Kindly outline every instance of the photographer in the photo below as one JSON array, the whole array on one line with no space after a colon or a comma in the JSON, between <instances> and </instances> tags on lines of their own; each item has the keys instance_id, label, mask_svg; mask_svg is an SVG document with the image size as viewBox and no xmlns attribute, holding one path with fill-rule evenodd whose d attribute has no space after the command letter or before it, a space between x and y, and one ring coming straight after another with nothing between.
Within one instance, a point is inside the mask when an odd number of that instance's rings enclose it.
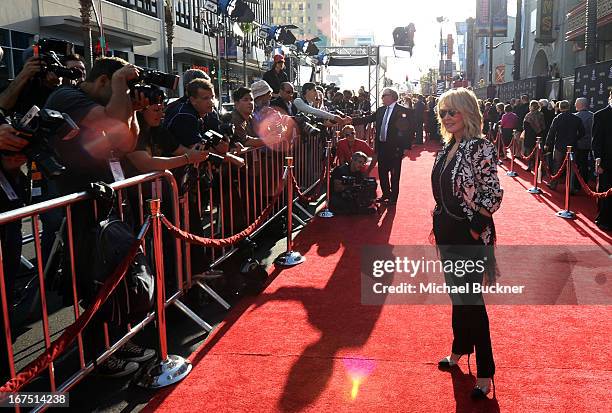
<instances>
[{"instance_id":1,"label":"photographer","mask_svg":"<svg viewBox=\"0 0 612 413\"><path fill-rule=\"evenodd\" d=\"M183 146L191 148L203 141L206 130L203 124L204 120L210 114L214 112L215 92L211 82L202 78L196 78L187 85L186 92L187 98L181 103L167 109L164 121L164 125ZM214 147L214 151L220 155L225 155L229 149L229 139L225 139Z\"/></svg>"},{"instance_id":2,"label":"photographer","mask_svg":"<svg viewBox=\"0 0 612 413\"><path fill-rule=\"evenodd\" d=\"M68 194L88 189L91 182L103 181L109 183L117 179L115 158L132 151L136 146L139 130L135 111L149 104L142 93L131 98L129 84L139 78L139 70L122 59L111 57L97 59L85 80L77 86L64 86L52 93L47 102L46 108L68 114L81 129L74 139L54 141L54 146L67 170L56 180L61 194ZM92 276L91 259L95 244L90 229L95 227L97 223L91 209L91 203L77 203L72 208L72 227L80 229L73 232L74 237L76 277L80 285L81 296L89 302L97 291ZM155 352L128 342L98 367L98 374L108 377L120 377L133 373L139 368L139 363L154 358ZM102 324L106 320L102 314L98 314L85 331L86 344L85 349L89 358L95 358L104 347L104 340ZM115 331L126 326L109 324Z\"/></svg>"},{"instance_id":3,"label":"photographer","mask_svg":"<svg viewBox=\"0 0 612 413\"><path fill-rule=\"evenodd\" d=\"M364 140L356 139L356 131L354 125L346 125L342 130L342 134L343 138L336 143L336 156L339 164L348 163L352 159L352 155L357 152L362 152L369 157L374 157L374 151ZM364 167L362 171L368 176L377 163L374 159L366 169L364 164Z\"/></svg>"},{"instance_id":4,"label":"photographer","mask_svg":"<svg viewBox=\"0 0 612 413\"><path fill-rule=\"evenodd\" d=\"M177 168L183 166L187 163L197 163L205 161L208 157L208 150L191 149L179 144L171 133L160 124L164 115L162 102L148 106L137 112L138 122L140 129L137 145L134 151L125 156L130 163L126 166L126 177L154 171L160 171Z\"/></svg>"},{"instance_id":5,"label":"photographer","mask_svg":"<svg viewBox=\"0 0 612 413\"><path fill-rule=\"evenodd\" d=\"M178 106L188 102L189 98L187 91L187 85L195 79L203 79L208 81L212 81L210 77L207 73L200 69L189 69L183 73L182 81L184 93L182 97L177 99L170 99L166 108L166 115L176 113ZM203 130L214 130L218 132L221 123L218 112L214 106L212 111L203 118L203 124L202 126Z\"/></svg>"},{"instance_id":6,"label":"photographer","mask_svg":"<svg viewBox=\"0 0 612 413\"><path fill-rule=\"evenodd\" d=\"M62 85L77 85L85 80L86 74L86 69L85 65L81 56L77 54L71 54L62 58L62 63L69 69L74 69L78 70L81 74L78 78L72 79L66 78L62 79Z\"/></svg>"},{"instance_id":7,"label":"photographer","mask_svg":"<svg viewBox=\"0 0 612 413\"><path fill-rule=\"evenodd\" d=\"M377 212L373 206L376 195L376 184L371 177L364 186L366 177L362 170L366 164L367 160L367 155L362 152L356 152L351 156L351 161L338 166L332 171L331 175L332 185L330 197L330 210L335 213L340 214L365 214ZM370 183L374 183L373 187Z\"/></svg>"},{"instance_id":8,"label":"photographer","mask_svg":"<svg viewBox=\"0 0 612 413\"><path fill-rule=\"evenodd\" d=\"M4 118L0 116L0 150L7 153L0 156L0 179L1 183L0 196L0 212L5 212L23 206L24 190L26 178L20 171L20 166L24 164L26 159L19 151L27 145L27 141L16 136L15 131L10 125L4 124ZM0 242L2 247L3 269L9 313L10 318L12 314L15 279L19 271L22 245L21 226L21 221L17 220L8 224L0 226ZM3 356L0 359L0 382L6 381L9 377L9 369L7 357ZM5 346L5 340L4 327L0 331L0 345Z\"/></svg>"},{"instance_id":9,"label":"photographer","mask_svg":"<svg viewBox=\"0 0 612 413\"><path fill-rule=\"evenodd\" d=\"M243 147L262 147L264 143L256 134L253 129L253 125L254 99L251 89L245 87L241 87L233 92L232 96L234 103L234 109L231 114L231 120L235 128L234 136L231 145L239 145Z\"/></svg>"},{"instance_id":10,"label":"photographer","mask_svg":"<svg viewBox=\"0 0 612 413\"><path fill-rule=\"evenodd\" d=\"M318 91L316 85L310 82L307 82L302 86L301 97L294 100L294 104L297 110L304 113L316 116L316 117L331 121L337 124L343 125L351 123L352 119L348 116L344 118L340 116L324 110L318 109L314 106L318 95Z\"/></svg>"}]
</instances>

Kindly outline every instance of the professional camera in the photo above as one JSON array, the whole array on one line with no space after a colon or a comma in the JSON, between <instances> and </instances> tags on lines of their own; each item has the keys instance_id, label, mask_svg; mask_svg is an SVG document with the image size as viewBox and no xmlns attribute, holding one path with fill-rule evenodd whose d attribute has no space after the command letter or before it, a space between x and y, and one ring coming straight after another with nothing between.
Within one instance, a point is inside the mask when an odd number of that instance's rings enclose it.
<instances>
[{"instance_id":1,"label":"professional camera","mask_svg":"<svg viewBox=\"0 0 612 413\"><path fill-rule=\"evenodd\" d=\"M34 57L40 57L44 64L42 70L41 68L40 76L46 76L47 72L53 72L59 77L66 78L72 80L78 79L82 76L82 72L76 68L66 68L61 62L59 56L64 56L74 54L74 46L72 43L62 40L55 39L41 38L32 47Z\"/></svg>"},{"instance_id":2,"label":"professional camera","mask_svg":"<svg viewBox=\"0 0 612 413\"><path fill-rule=\"evenodd\" d=\"M138 93L143 93L145 97L149 99L150 103L162 103L165 98L165 93L156 87L163 87L174 91L177 88L179 80L179 76L157 71L145 69L138 67L139 73L139 77L136 79L129 82L130 91L133 98Z\"/></svg>"},{"instance_id":3,"label":"professional camera","mask_svg":"<svg viewBox=\"0 0 612 413\"><path fill-rule=\"evenodd\" d=\"M371 207L374 203L376 198L377 183L375 177L366 177L360 178L353 176L342 176L342 184L349 187L342 194L342 198L353 201L358 208L363 209Z\"/></svg>"},{"instance_id":4,"label":"professional camera","mask_svg":"<svg viewBox=\"0 0 612 413\"><path fill-rule=\"evenodd\" d=\"M321 136L324 126L321 122L318 121L314 118L302 113L301 113L293 117L296 123L301 136L306 137L310 137Z\"/></svg>"},{"instance_id":5,"label":"professional camera","mask_svg":"<svg viewBox=\"0 0 612 413\"><path fill-rule=\"evenodd\" d=\"M66 169L57 159L55 152L49 142L56 140L69 140L75 137L79 132L79 128L67 114L48 109L44 109L40 110L37 106L33 106L24 116L15 115L10 119L10 123L17 132L17 135L29 141L29 144L21 151L27 156L29 160L35 162L47 179L52 179L61 175Z\"/></svg>"}]
</instances>

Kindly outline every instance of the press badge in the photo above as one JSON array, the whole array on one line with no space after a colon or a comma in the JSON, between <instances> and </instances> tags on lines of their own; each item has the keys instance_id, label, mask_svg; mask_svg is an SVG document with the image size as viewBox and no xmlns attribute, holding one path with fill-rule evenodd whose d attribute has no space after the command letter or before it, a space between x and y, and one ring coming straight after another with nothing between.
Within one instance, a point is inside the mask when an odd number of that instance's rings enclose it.
<instances>
[{"instance_id":1,"label":"press badge","mask_svg":"<svg viewBox=\"0 0 612 413\"><path fill-rule=\"evenodd\" d=\"M125 178L120 162L117 158L113 158L109 159L109 166L115 182L119 182L120 181L125 180Z\"/></svg>"},{"instance_id":2,"label":"press badge","mask_svg":"<svg viewBox=\"0 0 612 413\"><path fill-rule=\"evenodd\" d=\"M10 201L15 201L19 199L16 193L2 171L0 171L0 186Z\"/></svg>"}]
</instances>

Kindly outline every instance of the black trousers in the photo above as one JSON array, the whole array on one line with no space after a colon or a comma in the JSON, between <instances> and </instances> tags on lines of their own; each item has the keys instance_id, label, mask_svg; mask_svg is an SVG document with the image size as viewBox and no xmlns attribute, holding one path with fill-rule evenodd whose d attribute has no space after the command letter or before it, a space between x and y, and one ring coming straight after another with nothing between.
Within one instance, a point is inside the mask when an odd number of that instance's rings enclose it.
<instances>
[{"instance_id":1,"label":"black trousers","mask_svg":"<svg viewBox=\"0 0 612 413\"><path fill-rule=\"evenodd\" d=\"M9 322L12 317L14 298L15 279L20 269L20 263L22 246L21 225L21 220L0 226L0 239L2 246L3 267L7 301L9 314ZM0 314L0 349L0 381L0 385L4 384L10 377L10 372L6 342L6 338L3 318L3 314ZM15 340L14 330L11 328L12 336L12 340Z\"/></svg>"},{"instance_id":2,"label":"black trousers","mask_svg":"<svg viewBox=\"0 0 612 413\"><path fill-rule=\"evenodd\" d=\"M452 352L459 355L476 353L477 377L493 377L495 372L495 365L493 357L488 316L481 293L473 293L471 287L468 294L451 294L452 308L452 325L453 335ZM481 240L474 240L470 233L467 220L459 221L443 212L434 215L434 234L442 260L479 260L484 256L485 250ZM445 283L450 286L461 286L478 284L482 283L484 273L473 273L459 276L453 273L445 273Z\"/></svg>"},{"instance_id":3,"label":"black trousers","mask_svg":"<svg viewBox=\"0 0 612 413\"><path fill-rule=\"evenodd\" d=\"M423 138L423 121L422 119L416 121L415 139L414 143L417 144L422 144L424 139Z\"/></svg>"},{"instance_id":4,"label":"black trousers","mask_svg":"<svg viewBox=\"0 0 612 413\"><path fill-rule=\"evenodd\" d=\"M394 201L397 201L399 192L399 184L403 157L384 158L379 159L378 170L383 197L386 197Z\"/></svg>"},{"instance_id":5,"label":"black trousers","mask_svg":"<svg viewBox=\"0 0 612 413\"><path fill-rule=\"evenodd\" d=\"M600 199L598 201L598 214L596 218L596 222L601 225L612 226L612 197ZM612 187L612 171L607 168L603 171L605 172L599 176L599 185L598 192L604 192Z\"/></svg>"}]
</instances>

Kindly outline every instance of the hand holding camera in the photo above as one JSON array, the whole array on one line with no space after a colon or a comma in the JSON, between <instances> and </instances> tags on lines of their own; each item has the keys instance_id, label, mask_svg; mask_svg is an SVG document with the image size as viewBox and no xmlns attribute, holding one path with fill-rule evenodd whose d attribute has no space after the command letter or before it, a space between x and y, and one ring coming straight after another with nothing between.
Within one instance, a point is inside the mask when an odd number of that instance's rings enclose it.
<instances>
[{"instance_id":1,"label":"hand holding camera","mask_svg":"<svg viewBox=\"0 0 612 413\"><path fill-rule=\"evenodd\" d=\"M0 150L14 152L18 152L25 147L28 143L28 141L17 136L16 131L11 125L5 124L7 125L0 125Z\"/></svg>"}]
</instances>

